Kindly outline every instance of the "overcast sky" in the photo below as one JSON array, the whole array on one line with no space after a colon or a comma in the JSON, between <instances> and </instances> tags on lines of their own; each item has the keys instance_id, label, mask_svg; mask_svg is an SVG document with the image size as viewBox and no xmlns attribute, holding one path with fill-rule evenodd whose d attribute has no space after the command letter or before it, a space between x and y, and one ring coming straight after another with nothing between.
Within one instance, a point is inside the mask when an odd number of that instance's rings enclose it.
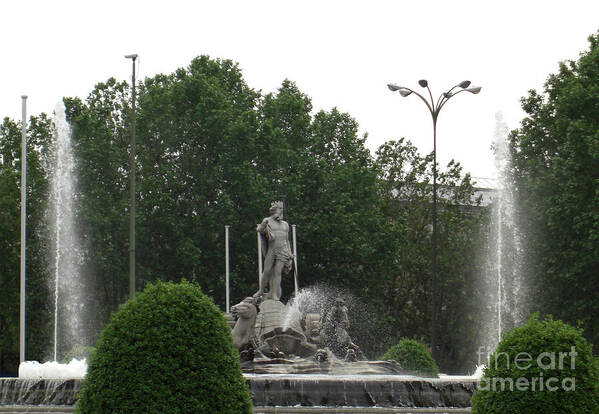
<instances>
[{"instance_id":1,"label":"overcast sky","mask_svg":"<svg viewBox=\"0 0 599 414\"><path fill-rule=\"evenodd\" d=\"M496 112L501 111L510 128L516 128L523 115L518 100L531 88L540 89L549 74L556 72L559 60L576 59L580 52L588 49L587 37L599 29L599 1L480 1L283 1L112 1L41 1L2 1L0 8L0 35L3 56L0 73L0 115L20 119L22 94L28 94L28 113L51 112L62 96L86 97L96 83L111 77L130 80L131 64L124 54L138 53L140 78L187 66L193 57L204 54L238 61L249 87L267 92L275 91L285 78L295 81L303 92L311 97L315 110L337 107L355 117L368 137L367 146L374 152L384 141L405 137L413 141L423 153L432 151L432 126L426 106L414 96L403 98L387 89L386 84L391 82L418 89L417 79L426 78L436 95L466 78L484 88L479 95L461 94L450 101L438 119L438 159L443 166L453 157L475 176L491 177L495 175L491 148Z\"/></svg>"}]
</instances>

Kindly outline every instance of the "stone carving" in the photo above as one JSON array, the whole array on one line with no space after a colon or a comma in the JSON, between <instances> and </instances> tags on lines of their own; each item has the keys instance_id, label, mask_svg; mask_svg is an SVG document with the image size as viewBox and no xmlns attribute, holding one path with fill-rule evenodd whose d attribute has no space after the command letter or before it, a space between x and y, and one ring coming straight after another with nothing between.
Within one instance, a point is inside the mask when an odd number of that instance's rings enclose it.
<instances>
[{"instance_id":1,"label":"stone carving","mask_svg":"<svg viewBox=\"0 0 599 414\"><path fill-rule=\"evenodd\" d=\"M284 359L286 355L275 346L273 346L270 351L270 357L274 359Z\"/></svg>"},{"instance_id":2,"label":"stone carving","mask_svg":"<svg viewBox=\"0 0 599 414\"><path fill-rule=\"evenodd\" d=\"M269 211L271 215L263 220L257 227L256 230L261 236L262 250L264 257L264 270L260 276L259 285L259 289L254 295L254 297L262 296L266 299L280 300L281 294L281 279L283 273L287 274L291 270L293 259L289 244L289 224L283 220L283 203L279 201L272 203Z\"/></svg>"},{"instance_id":3,"label":"stone carving","mask_svg":"<svg viewBox=\"0 0 599 414\"><path fill-rule=\"evenodd\" d=\"M232 314L238 319L234 327L232 333L235 347L240 350L249 345L254 333L254 328L258 311L257 308L257 302L255 298L251 297L247 297L241 302L231 308Z\"/></svg>"},{"instance_id":4,"label":"stone carving","mask_svg":"<svg viewBox=\"0 0 599 414\"><path fill-rule=\"evenodd\" d=\"M326 343L336 357L341 358L346 357L349 349L353 350L354 355L349 358L357 357L361 352L358 346L353 343L347 331L349 327L349 320L344 300L338 297L335 301L335 305L331 308L326 317L325 324Z\"/></svg>"},{"instance_id":5,"label":"stone carving","mask_svg":"<svg viewBox=\"0 0 599 414\"><path fill-rule=\"evenodd\" d=\"M324 349L318 349L315 355L314 356L314 360L319 363L323 363L328 361L328 354L326 350Z\"/></svg>"},{"instance_id":6,"label":"stone carving","mask_svg":"<svg viewBox=\"0 0 599 414\"><path fill-rule=\"evenodd\" d=\"M305 319L305 332L308 339L311 343L318 344L323 344L323 337L321 319L321 315L318 313L307 313Z\"/></svg>"},{"instance_id":7,"label":"stone carving","mask_svg":"<svg viewBox=\"0 0 599 414\"><path fill-rule=\"evenodd\" d=\"M350 353L354 355L355 357L355 361L365 361L366 359L365 355L359 347L359 346L352 342L348 345L348 354ZM346 361L348 357L348 355L347 354L346 357Z\"/></svg>"},{"instance_id":8,"label":"stone carving","mask_svg":"<svg viewBox=\"0 0 599 414\"><path fill-rule=\"evenodd\" d=\"M285 305L278 300L266 299L260 304L260 312L256 320L255 329L255 334L260 346L260 351L267 355L269 355L275 347L286 355L308 356L313 354L316 350L316 346L306 342L306 338L302 331L299 320L293 320L286 324L284 319L286 312Z\"/></svg>"},{"instance_id":9,"label":"stone carving","mask_svg":"<svg viewBox=\"0 0 599 414\"><path fill-rule=\"evenodd\" d=\"M353 348L348 348L345 358L345 361L348 362L355 362L357 361L357 357L356 353Z\"/></svg>"},{"instance_id":10,"label":"stone carving","mask_svg":"<svg viewBox=\"0 0 599 414\"><path fill-rule=\"evenodd\" d=\"M369 374L398 373L402 371L398 363L387 361L365 361L364 355L358 346L353 343L348 331L350 325L347 308L342 298L337 298L333 306L323 313L315 312L316 308L303 308L301 302L287 306L280 301L282 295L281 286L281 276L291 270L294 258L289 245L289 224L283 220L283 203L274 201L270 208L270 216L265 218L257 227L264 260L264 270L260 275L258 292L231 308L232 315L236 320L233 330L234 344L239 351L243 371L247 373L268 373L279 374L288 373Z\"/></svg>"}]
</instances>

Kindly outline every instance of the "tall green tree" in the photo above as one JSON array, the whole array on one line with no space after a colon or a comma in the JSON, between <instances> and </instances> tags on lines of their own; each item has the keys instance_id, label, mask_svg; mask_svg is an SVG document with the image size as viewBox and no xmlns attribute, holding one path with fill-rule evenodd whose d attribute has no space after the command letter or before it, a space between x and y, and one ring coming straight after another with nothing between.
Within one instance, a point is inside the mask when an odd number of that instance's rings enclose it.
<instances>
[{"instance_id":1,"label":"tall green tree","mask_svg":"<svg viewBox=\"0 0 599 414\"><path fill-rule=\"evenodd\" d=\"M397 141L389 141L377 149L377 162L380 168L383 190L384 210L397 243L392 254L393 263L383 281L383 301L394 336L411 337L430 341L432 290L431 282L432 264L431 246L432 228L432 153L422 157L410 142L402 138ZM438 169L438 282L437 292L439 348L433 352L444 372L457 372L473 367L475 362L472 358L476 350L478 293L476 279L480 270L475 247L483 235L485 211L479 207L480 200L475 196L474 185L469 174L463 174L461 166L453 161L444 169Z\"/></svg>"},{"instance_id":2,"label":"tall green tree","mask_svg":"<svg viewBox=\"0 0 599 414\"><path fill-rule=\"evenodd\" d=\"M2 286L2 304L0 312L0 372L4 374L16 374L19 362L20 258L20 200L21 178L21 125L5 117L0 127L0 286ZM27 211L26 222L27 226L26 275L26 348L25 352L27 359L43 359L48 351L46 339L50 330L47 271L45 251L44 218L47 195L47 178L44 165L47 160L48 148L51 136L51 122L47 116L42 115L30 118L27 131Z\"/></svg>"},{"instance_id":3,"label":"tall green tree","mask_svg":"<svg viewBox=\"0 0 599 414\"><path fill-rule=\"evenodd\" d=\"M383 317L394 335L427 339L430 314L430 241L432 156L420 157L412 145L404 141L385 143L374 159L365 147L366 136L359 136L357 120L336 109L314 112L310 98L288 79L275 92L264 95L247 85L237 64L202 56L170 74L160 74L140 82L137 112L137 284L140 289L156 279L172 280L192 279L224 309L224 225L231 225L231 277L233 302L253 293L257 290L256 226L267 213L272 200L284 200L287 221L297 225L300 287L320 283L343 287L377 309L371 322ZM68 118L73 128L73 145L77 163L77 223L84 246L83 269L90 283L86 307L95 317L91 331L100 332L112 312L128 298L128 204L129 184L130 84L109 79L96 85L86 99L65 98ZM440 322L442 329L441 369L447 370L466 365L466 344L472 337L474 261L472 245L478 222L472 208L472 181L453 163L438 175L443 194L439 216ZM0 199L7 211L0 222L0 230L7 241L0 248L9 256L0 275L18 274L15 244L18 230L9 226L18 214L18 167L15 152L18 147L18 124L8 122L2 133L3 144L15 146L5 157L0 183L7 197ZM40 140L34 152L39 159L39 176L32 199L43 205L45 176L43 165L51 160L42 147L51 134L50 120L42 116L30 126L30 134ZM30 230L40 241L35 249L40 284L45 270L43 209L38 206L39 221ZM39 312L33 312L42 331L52 301L39 293ZM15 315L6 322L13 333L5 346L14 350ZM285 301L294 289L291 275L283 279ZM11 287L11 303L16 297L18 284Z\"/></svg>"},{"instance_id":4,"label":"tall green tree","mask_svg":"<svg viewBox=\"0 0 599 414\"><path fill-rule=\"evenodd\" d=\"M159 75L145 81L140 98L139 128L140 144L140 277L145 281L150 281L158 275L173 280L193 277L200 283L205 291L222 303L224 291L224 225L231 225L233 280L237 288L248 289L247 281L240 281L240 275L250 275L249 262L237 260L240 254L247 254L256 244L250 237L247 248L238 244L238 237L253 227L247 207L255 203L261 181L252 161L256 154L255 141L258 121L255 109L258 94L247 86L237 65L230 61L211 60L207 57L200 57L193 60L187 69L180 69L169 75Z\"/></svg>"},{"instance_id":5,"label":"tall green tree","mask_svg":"<svg viewBox=\"0 0 599 414\"><path fill-rule=\"evenodd\" d=\"M64 98L68 119L72 126L73 148L76 160L77 185L75 194L77 212L76 217L77 225L83 245L83 270L90 285L86 306L91 314L98 316L89 322L92 326L90 330L99 334L110 314L127 297L128 241L128 198L128 148L129 138L126 120L128 116L128 86L112 78L104 82L98 83L85 101L75 98ZM90 338L90 347L95 340Z\"/></svg>"},{"instance_id":6,"label":"tall green tree","mask_svg":"<svg viewBox=\"0 0 599 414\"><path fill-rule=\"evenodd\" d=\"M272 201L283 200L286 204L288 222L297 225L301 275L300 286L320 281L349 285L355 293L374 292L386 253L382 235L385 228L378 195L378 175L355 120L335 109L313 115L311 100L290 81L285 81L276 92L264 96L247 86L237 65L227 60L214 60L203 56L194 59L188 67L147 79L140 85L137 118L137 164L138 178L137 231L138 285L142 286L158 277L174 281L191 277L222 306L224 301L224 225L231 225L231 276L233 301L253 293L257 289L256 224L265 216ZM95 300L103 304L104 317L126 299L127 261L127 159L129 114L128 85L111 80L97 85L86 100L66 99L80 170L81 228L89 250L88 270L97 278ZM284 289L290 295L294 283L287 277Z\"/></svg>"},{"instance_id":7,"label":"tall green tree","mask_svg":"<svg viewBox=\"0 0 599 414\"><path fill-rule=\"evenodd\" d=\"M3 289L3 298L7 306L0 307L0 331L4 333L0 338L0 372L14 371L19 361L19 253L20 245L19 241L20 205L19 172L20 168L17 164L15 158L20 158L18 151L18 125L6 117L0 129L0 147L1 153L0 162L0 233L2 237L0 241L0 255L2 259L0 263L0 279Z\"/></svg>"},{"instance_id":8,"label":"tall green tree","mask_svg":"<svg viewBox=\"0 0 599 414\"><path fill-rule=\"evenodd\" d=\"M519 199L522 232L524 236L524 247L527 254L527 278L531 280L536 308L571 323L582 322L586 334L595 344L599 344L599 278L599 189L599 33L589 37L590 47L577 61L562 62L557 73L549 76L541 93L533 90L522 101L522 107L527 114L520 127L511 134L510 140L513 162L512 176Z\"/></svg>"}]
</instances>

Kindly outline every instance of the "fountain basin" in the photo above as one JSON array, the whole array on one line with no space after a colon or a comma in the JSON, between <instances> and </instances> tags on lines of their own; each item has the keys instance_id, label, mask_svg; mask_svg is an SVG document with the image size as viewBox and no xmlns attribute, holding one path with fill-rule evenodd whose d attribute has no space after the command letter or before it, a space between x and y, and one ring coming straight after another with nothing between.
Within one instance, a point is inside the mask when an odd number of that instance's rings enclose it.
<instances>
[{"instance_id":1,"label":"fountain basin","mask_svg":"<svg viewBox=\"0 0 599 414\"><path fill-rule=\"evenodd\" d=\"M408 412L427 412L431 413L468 412L477 381L463 377L423 378L404 375L366 375L272 374L243 374L253 396L255 412L283 413L288 412L402 412L396 410L411 408ZM82 379L38 379L0 378L0 412L35 412L31 407L43 408L48 412L71 412L77 401L77 395L82 383ZM22 407L26 411L17 411L18 407Z\"/></svg>"},{"instance_id":2,"label":"fountain basin","mask_svg":"<svg viewBox=\"0 0 599 414\"><path fill-rule=\"evenodd\" d=\"M77 395L81 387L82 379L70 379L58 378L54 379L0 378L0 408L4 406L48 406L52 407L61 406L74 406L78 400Z\"/></svg>"},{"instance_id":3,"label":"fountain basin","mask_svg":"<svg viewBox=\"0 0 599 414\"><path fill-rule=\"evenodd\" d=\"M471 399L476 387L475 381L453 381L447 378L441 379L429 379L399 375L292 375L265 375L245 374L246 378L256 406L273 407L279 406L288 407L300 406L307 407L384 407L388 408L407 407L436 408L442 407L467 408L471 406Z\"/></svg>"}]
</instances>

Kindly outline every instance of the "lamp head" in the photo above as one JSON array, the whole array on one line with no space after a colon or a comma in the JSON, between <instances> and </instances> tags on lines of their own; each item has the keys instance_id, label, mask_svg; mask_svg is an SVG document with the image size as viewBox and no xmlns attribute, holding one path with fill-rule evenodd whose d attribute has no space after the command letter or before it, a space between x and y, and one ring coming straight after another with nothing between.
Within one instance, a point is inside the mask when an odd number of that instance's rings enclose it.
<instances>
[{"instance_id":1,"label":"lamp head","mask_svg":"<svg viewBox=\"0 0 599 414\"><path fill-rule=\"evenodd\" d=\"M125 55L125 58L130 59L131 59L135 60L138 56L138 54L132 54L128 55Z\"/></svg>"},{"instance_id":2,"label":"lamp head","mask_svg":"<svg viewBox=\"0 0 599 414\"><path fill-rule=\"evenodd\" d=\"M428 81L424 79L420 80L419 79L418 83L420 86L424 88L428 86Z\"/></svg>"},{"instance_id":3,"label":"lamp head","mask_svg":"<svg viewBox=\"0 0 599 414\"><path fill-rule=\"evenodd\" d=\"M473 87L465 89L467 91L473 94L478 94L480 92L482 88L477 86L478 87Z\"/></svg>"},{"instance_id":4,"label":"lamp head","mask_svg":"<svg viewBox=\"0 0 599 414\"><path fill-rule=\"evenodd\" d=\"M389 89L389 90L393 91L397 91L401 89L401 87L395 84L387 84L387 85Z\"/></svg>"},{"instance_id":5,"label":"lamp head","mask_svg":"<svg viewBox=\"0 0 599 414\"><path fill-rule=\"evenodd\" d=\"M458 84L459 87L464 89L469 87L471 83L471 81L467 80L465 80Z\"/></svg>"},{"instance_id":6,"label":"lamp head","mask_svg":"<svg viewBox=\"0 0 599 414\"><path fill-rule=\"evenodd\" d=\"M410 95L412 92L413 91L405 88L401 88L400 90L399 88L399 92L402 97L406 97Z\"/></svg>"}]
</instances>

